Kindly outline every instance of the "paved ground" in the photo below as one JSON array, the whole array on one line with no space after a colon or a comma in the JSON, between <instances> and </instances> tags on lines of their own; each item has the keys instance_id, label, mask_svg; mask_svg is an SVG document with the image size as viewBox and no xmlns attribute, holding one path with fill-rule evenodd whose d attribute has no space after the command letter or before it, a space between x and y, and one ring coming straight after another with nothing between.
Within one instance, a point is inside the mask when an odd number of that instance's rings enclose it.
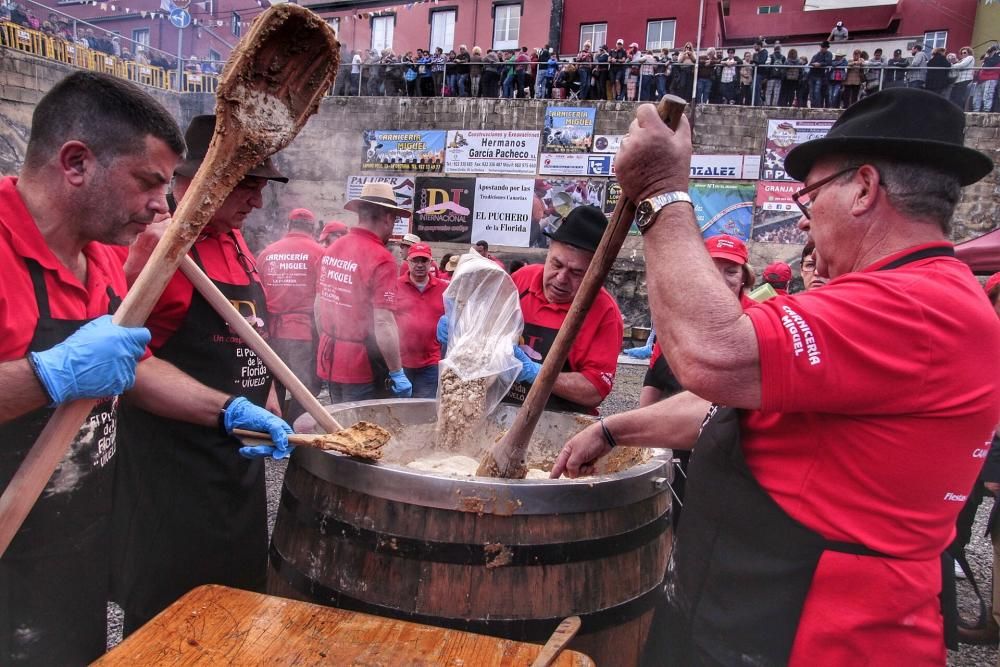
<instances>
[{"instance_id":1,"label":"paved ground","mask_svg":"<svg viewBox=\"0 0 1000 667\"><path fill-rule=\"evenodd\" d=\"M613 414L637 407L645 365L632 363L620 365L614 391L603 404L602 411L606 414ZM981 537L992 502L988 499L980 509L972 543L967 550L967 556L979 582L985 582L988 590L991 575L992 553L988 538ZM993 647L963 646L960 651L948 653L948 667L988 667L997 664L997 649ZM267 473L269 525L273 526L286 462L268 461ZM966 583L960 581L958 589L961 608L967 618L974 618L977 609L971 589ZM116 644L120 639L120 613L112 604L109 608L109 646Z\"/></svg>"}]
</instances>

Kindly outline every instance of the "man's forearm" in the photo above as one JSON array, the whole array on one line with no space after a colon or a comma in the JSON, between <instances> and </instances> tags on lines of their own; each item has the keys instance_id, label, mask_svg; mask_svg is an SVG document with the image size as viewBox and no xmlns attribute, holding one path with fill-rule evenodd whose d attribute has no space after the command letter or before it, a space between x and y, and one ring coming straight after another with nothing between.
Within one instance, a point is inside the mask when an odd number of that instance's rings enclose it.
<instances>
[{"instance_id":1,"label":"man's forearm","mask_svg":"<svg viewBox=\"0 0 1000 667\"><path fill-rule=\"evenodd\" d=\"M155 357L150 357L136 365L136 385L125 395L130 403L146 411L166 418L189 422L203 426L214 426L218 424L218 415L229 395L204 385L171 364Z\"/></svg>"},{"instance_id":2,"label":"man's forearm","mask_svg":"<svg viewBox=\"0 0 1000 667\"><path fill-rule=\"evenodd\" d=\"M583 374L574 372L564 372L559 374L551 392L559 397L590 408L597 408L604 398L589 380Z\"/></svg>"},{"instance_id":3,"label":"man's forearm","mask_svg":"<svg viewBox=\"0 0 1000 667\"><path fill-rule=\"evenodd\" d=\"M399 340L398 329L394 317L390 311L376 311L375 322L374 321L376 342L386 364L390 371L398 370L402 368L399 346Z\"/></svg>"},{"instance_id":4,"label":"man's forearm","mask_svg":"<svg viewBox=\"0 0 1000 667\"><path fill-rule=\"evenodd\" d=\"M46 406L51 400L25 358L11 361L0 363L0 423L6 423L36 409Z\"/></svg>"},{"instance_id":5,"label":"man's forearm","mask_svg":"<svg viewBox=\"0 0 1000 667\"><path fill-rule=\"evenodd\" d=\"M697 440L703 420L711 405L709 402L689 392L682 392L669 398L646 407L610 416L604 419L605 424L614 437L618 445L678 449L691 449Z\"/></svg>"}]
</instances>

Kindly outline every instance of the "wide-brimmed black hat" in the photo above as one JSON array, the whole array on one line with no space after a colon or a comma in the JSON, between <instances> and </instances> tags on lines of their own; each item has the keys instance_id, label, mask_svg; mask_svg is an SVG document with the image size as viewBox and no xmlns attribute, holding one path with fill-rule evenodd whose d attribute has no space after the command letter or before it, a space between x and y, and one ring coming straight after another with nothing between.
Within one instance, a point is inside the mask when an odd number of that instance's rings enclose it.
<instances>
[{"instance_id":1,"label":"wide-brimmed black hat","mask_svg":"<svg viewBox=\"0 0 1000 667\"><path fill-rule=\"evenodd\" d=\"M575 207L554 231L544 231L545 235L554 241L561 242L592 253L595 252L608 224L608 219L598 207L588 205Z\"/></svg>"},{"instance_id":2,"label":"wide-brimmed black hat","mask_svg":"<svg viewBox=\"0 0 1000 667\"><path fill-rule=\"evenodd\" d=\"M964 112L946 98L925 90L909 88L891 88L861 100L844 111L825 137L798 145L789 152L785 160L785 171L796 180L804 181L816 160L829 155L876 157L926 164L956 176L963 186L975 183L990 173L994 167L992 160L981 152L964 146L963 139L965 124Z\"/></svg>"},{"instance_id":3,"label":"wide-brimmed black hat","mask_svg":"<svg viewBox=\"0 0 1000 667\"><path fill-rule=\"evenodd\" d=\"M215 115L200 115L193 118L185 133L186 150L185 159L175 168L174 173L189 178L193 178L205 157L215 128ZM279 172L270 158L248 172L248 175L280 182L287 183L289 179Z\"/></svg>"}]
</instances>

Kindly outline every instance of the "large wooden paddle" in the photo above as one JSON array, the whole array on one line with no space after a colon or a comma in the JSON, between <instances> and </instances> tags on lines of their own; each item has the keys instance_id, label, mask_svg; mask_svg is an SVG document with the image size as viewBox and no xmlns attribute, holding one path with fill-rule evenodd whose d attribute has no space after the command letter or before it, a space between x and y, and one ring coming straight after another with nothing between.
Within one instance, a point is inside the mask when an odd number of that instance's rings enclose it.
<instances>
[{"instance_id":1,"label":"large wooden paddle","mask_svg":"<svg viewBox=\"0 0 1000 667\"><path fill-rule=\"evenodd\" d=\"M208 152L173 220L113 319L123 326L142 326L182 259L213 214L249 170L289 144L314 112L335 78L339 62L339 44L331 28L315 14L296 5L284 4L272 7L260 15L232 53L219 84L216 103L216 127ZM80 400L58 407L0 498L0 554L4 553L93 407L94 400Z\"/></svg>"},{"instance_id":2,"label":"large wooden paddle","mask_svg":"<svg viewBox=\"0 0 1000 667\"><path fill-rule=\"evenodd\" d=\"M552 391L555 382L565 363L572 345L624 242L635 216L636 204L622 196L616 206L610 222L603 235L568 313L543 363L538 375L507 433L483 456L477 473L480 477L524 478L527 471L526 456L530 439ZM686 105L684 99L667 94L660 101L657 107L661 119L672 129L676 129Z\"/></svg>"}]
</instances>

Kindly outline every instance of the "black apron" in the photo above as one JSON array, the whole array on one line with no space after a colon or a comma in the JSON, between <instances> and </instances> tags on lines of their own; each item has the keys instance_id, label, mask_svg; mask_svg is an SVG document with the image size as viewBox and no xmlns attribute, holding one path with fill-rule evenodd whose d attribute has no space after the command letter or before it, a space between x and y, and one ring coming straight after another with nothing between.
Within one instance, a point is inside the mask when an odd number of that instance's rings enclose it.
<instances>
[{"instance_id":1,"label":"black apron","mask_svg":"<svg viewBox=\"0 0 1000 667\"><path fill-rule=\"evenodd\" d=\"M741 444L738 409L713 406L692 453L684 507L685 521L680 523L665 582L666 602L658 611L643 663L647 665L785 665L789 661L803 607L820 557L825 550L887 559L891 557L859 545L828 540L790 517L757 482L745 461ZM954 255L952 248L936 247L916 251L878 269L887 270L929 257Z\"/></svg>"},{"instance_id":2,"label":"black apron","mask_svg":"<svg viewBox=\"0 0 1000 667\"><path fill-rule=\"evenodd\" d=\"M71 665L88 664L106 651L108 581L108 552L110 537L111 492L116 456L117 396L99 400L0 562L0 664ZM5 488L55 409L43 407L0 426L0 483ZM87 321L53 319L41 265L25 257L40 315L28 351L44 351L65 340ZM109 314L122 302L109 287Z\"/></svg>"},{"instance_id":3,"label":"black apron","mask_svg":"<svg viewBox=\"0 0 1000 667\"><path fill-rule=\"evenodd\" d=\"M121 421L123 445L115 487L113 570L113 597L125 609L125 632L132 632L179 597L198 585L211 583L262 592L266 574L267 532L266 500L263 459L249 460L238 455L239 440L222 435L218 429L162 418L126 404ZM243 396L258 405L265 405L271 383L270 371L196 290L182 325L156 355L201 382L220 391ZM266 299L259 280L251 271L248 286L212 281L246 315L266 316ZM192 248L193 259L201 266L197 250Z\"/></svg>"},{"instance_id":4,"label":"black apron","mask_svg":"<svg viewBox=\"0 0 1000 667\"><path fill-rule=\"evenodd\" d=\"M531 341L531 346L541 357L542 362L549 352L559 330L525 322L523 327L522 340ZM588 407L551 394L544 410L593 414L593 410ZM519 405L524 402L531 387L531 383L523 382L514 382L503 401ZM574 372L567 358L561 372ZM519 300L523 298L529 291L525 290L519 294Z\"/></svg>"}]
</instances>

